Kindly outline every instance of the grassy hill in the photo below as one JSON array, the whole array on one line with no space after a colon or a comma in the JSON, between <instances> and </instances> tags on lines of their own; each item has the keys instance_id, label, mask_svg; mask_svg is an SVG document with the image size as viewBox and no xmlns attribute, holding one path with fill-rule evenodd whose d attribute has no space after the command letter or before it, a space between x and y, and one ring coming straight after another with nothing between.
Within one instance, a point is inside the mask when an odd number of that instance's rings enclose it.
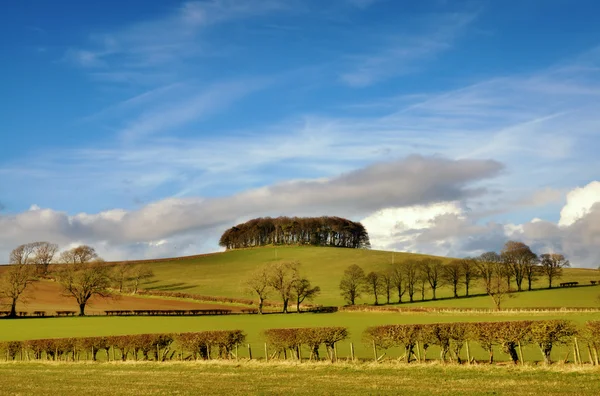
<instances>
[{"instance_id":1,"label":"grassy hill","mask_svg":"<svg viewBox=\"0 0 600 396\"><path fill-rule=\"evenodd\" d=\"M393 261L401 262L410 258L422 258L427 256L408 253L394 253L385 251L304 246L300 247L268 247L230 251L186 258L155 260L146 263L153 269L156 276L152 281L144 285L145 289L173 291L214 296L239 297L249 297L243 291L243 281L259 266L285 260L298 260L301 264L302 272L316 285L321 286L322 292L315 302L324 305L343 305L344 301L339 294L338 284L345 268L352 264L357 264L367 272L374 270L382 270ZM600 294L600 287L582 287L578 288L520 293L506 302L505 307L537 307L550 306L595 307L600 305L596 297ZM492 308L491 302L487 296L474 297L466 299L443 299L452 295L449 287L442 287L438 292L439 301L431 302L419 302L414 305L425 304L446 307L473 307ZM566 269L562 281L577 281L584 285L589 285L591 280L600 279L600 274L597 270L583 269ZM534 288L544 288L547 284L543 278L534 283ZM472 294L483 293L478 281L471 290ZM371 297L365 295L358 303L372 303ZM429 290L425 298L430 299ZM450 258L440 258L446 262Z\"/></svg>"}]
</instances>

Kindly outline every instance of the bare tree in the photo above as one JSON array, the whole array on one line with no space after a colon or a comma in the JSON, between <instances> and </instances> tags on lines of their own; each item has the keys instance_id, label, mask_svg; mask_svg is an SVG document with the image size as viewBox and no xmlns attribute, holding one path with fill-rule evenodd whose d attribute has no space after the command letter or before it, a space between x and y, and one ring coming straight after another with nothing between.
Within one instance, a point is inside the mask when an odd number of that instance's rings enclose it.
<instances>
[{"instance_id":1,"label":"bare tree","mask_svg":"<svg viewBox=\"0 0 600 396\"><path fill-rule=\"evenodd\" d=\"M61 285L66 296L75 298L80 310L78 315L85 316L85 308L89 301L93 296L108 297L111 295L109 289L111 283L109 267L102 262L98 261L69 264L64 265L57 271L57 280Z\"/></svg>"},{"instance_id":2,"label":"bare tree","mask_svg":"<svg viewBox=\"0 0 600 396\"><path fill-rule=\"evenodd\" d=\"M454 298L458 298L458 286L461 281L463 274L462 260L453 260L446 264L443 268L443 277L445 282L452 286L453 290L453 294Z\"/></svg>"},{"instance_id":3,"label":"bare tree","mask_svg":"<svg viewBox=\"0 0 600 396\"><path fill-rule=\"evenodd\" d=\"M353 264L346 269L342 278L340 282L340 286L341 294L350 305L355 305L356 298L359 298L366 282L364 270L356 264Z\"/></svg>"},{"instance_id":4,"label":"bare tree","mask_svg":"<svg viewBox=\"0 0 600 396\"><path fill-rule=\"evenodd\" d=\"M404 278L406 283L406 289L409 297L409 301L412 302L414 301L414 295L416 290L416 286L419 279L419 263L413 259L409 259L404 262L403 267Z\"/></svg>"},{"instance_id":5,"label":"bare tree","mask_svg":"<svg viewBox=\"0 0 600 396\"><path fill-rule=\"evenodd\" d=\"M531 290L531 285L534 274L534 270L533 268L536 264L536 256L527 245L521 242L511 241L507 241L501 253L502 260L511 271L514 276L518 291L522 291L522 283L524 278L528 276L529 284L529 290Z\"/></svg>"},{"instance_id":6,"label":"bare tree","mask_svg":"<svg viewBox=\"0 0 600 396\"><path fill-rule=\"evenodd\" d=\"M382 290L382 280L380 274L372 271L366 275L366 280L365 291L368 292L374 296L374 304L377 305L379 304L378 299L379 294Z\"/></svg>"},{"instance_id":7,"label":"bare tree","mask_svg":"<svg viewBox=\"0 0 600 396\"><path fill-rule=\"evenodd\" d=\"M422 267L423 274L432 291L432 299L435 300L437 299L436 292L439 287L443 284L443 275L444 267L442 261L438 259L430 258L426 258L422 260Z\"/></svg>"},{"instance_id":8,"label":"bare tree","mask_svg":"<svg viewBox=\"0 0 600 396\"><path fill-rule=\"evenodd\" d=\"M113 268L112 272L111 277L115 285L118 289L120 294L124 291L127 284L131 279L131 272L132 268L128 263L123 262L123 263L116 264Z\"/></svg>"},{"instance_id":9,"label":"bare tree","mask_svg":"<svg viewBox=\"0 0 600 396\"><path fill-rule=\"evenodd\" d=\"M392 288L394 285L394 274L391 269L392 268L387 268L387 269L379 273L381 281L382 289L385 294L386 298L386 303L390 305L391 293Z\"/></svg>"},{"instance_id":10,"label":"bare tree","mask_svg":"<svg viewBox=\"0 0 600 396\"><path fill-rule=\"evenodd\" d=\"M570 267L570 262L566 259L564 255L556 253L552 253L550 254L543 254L540 256L541 272L547 277L548 281L548 288L552 288L552 284L553 280L562 277L563 268Z\"/></svg>"},{"instance_id":11,"label":"bare tree","mask_svg":"<svg viewBox=\"0 0 600 396\"><path fill-rule=\"evenodd\" d=\"M145 265L139 264L131 269L131 274L129 278L131 282L131 293L136 294L141 283L142 283L154 277L153 271Z\"/></svg>"},{"instance_id":12,"label":"bare tree","mask_svg":"<svg viewBox=\"0 0 600 396\"><path fill-rule=\"evenodd\" d=\"M10 308L9 317L16 317L16 304L23 295L28 287L37 280L35 271L35 267L28 264L20 263L10 265L0 276L0 300L6 300L7 304Z\"/></svg>"},{"instance_id":13,"label":"bare tree","mask_svg":"<svg viewBox=\"0 0 600 396\"><path fill-rule=\"evenodd\" d=\"M11 251L9 259L10 264L30 264L30 258L33 256L35 248L33 244L29 243L25 244L19 246Z\"/></svg>"},{"instance_id":14,"label":"bare tree","mask_svg":"<svg viewBox=\"0 0 600 396\"><path fill-rule=\"evenodd\" d=\"M269 285L280 295L283 305L282 313L288 313L289 300L293 297L293 285L297 280L297 276L299 263L294 261L295 262L281 262L274 265L269 272Z\"/></svg>"},{"instance_id":15,"label":"bare tree","mask_svg":"<svg viewBox=\"0 0 600 396\"><path fill-rule=\"evenodd\" d=\"M402 267L400 263L395 263L390 266L390 271L392 275L392 285L396 290L398 298L398 303L402 303L402 298L406 291L404 276L404 272Z\"/></svg>"},{"instance_id":16,"label":"bare tree","mask_svg":"<svg viewBox=\"0 0 600 396\"><path fill-rule=\"evenodd\" d=\"M264 302L268 296L270 291L269 280L269 275L267 267L263 266L256 270L248 279L245 283L245 289L252 294L256 294L259 300L258 309L258 314L263 314L263 310Z\"/></svg>"},{"instance_id":17,"label":"bare tree","mask_svg":"<svg viewBox=\"0 0 600 396\"><path fill-rule=\"evenodd\" d=\"M36 265L38 274L44 276L48 274L49 265L51 264L55 256L59 249L57 244L46 242L35 242L31 244L33 248L33 254L30 259L31 263Z\"/></svg>"},{"instance_id":18,"label":"bare tree","mask_svg":"<svg viewBox=\"0 0 600 396\"><path fill-rule=\"evenodd\" d=\"M476 279L478 276L476 264L476 259L470 258L466 258L461 260L461 269L463 277L463 283L465 287L465 296L469 296L470 285L472 281Z\"/></svg>"},{"instance_id":19,"label":"bare tree","mask_svg":"<svg viewBox=\"0 0 600 396\"><path fill-rule=\"evenodd\" d=\"M59 259L61 263L73 263L71 264L80 263L85 263L93 261L98 259L99 257L94 248L86 245L81 245L72 249L62 252Z\"/></svg>"},{"instance_id":20,"label":"bare tree","mask_svg":"<svg viewBox=\"0 0 600 396\"><path fill-rule=\"evenodd\" d=\"M501 257L494 252L483 253L476 261L476 264L482 279L486 292L492 299L497 310L501 310L501 306L504 300L509 297L511 291L507 284L504 281L503 261Z\"/></svg>"},{"instance_id":21,"label":"bare tree","mask_svg":"<svg viewBox=\"0 0 600 396\"><path fill-rule=\"evenodd\" d=\"M292 285L293 294L296 299L296 309L298 313L301 313L300 306L305 300L311 301L319 294L321 290L319 286L312 286L310 280L304 277L298 277L296 281Z\"/></svg>"}]
</instances>

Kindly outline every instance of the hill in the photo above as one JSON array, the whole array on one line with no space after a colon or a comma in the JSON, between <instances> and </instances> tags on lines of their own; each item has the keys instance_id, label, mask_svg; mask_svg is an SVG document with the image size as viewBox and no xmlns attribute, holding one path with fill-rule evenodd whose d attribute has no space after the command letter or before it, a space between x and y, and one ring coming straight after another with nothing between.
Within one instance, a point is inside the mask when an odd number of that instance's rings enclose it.
<instances>
[{"instance_id":1,"label":"hill","mask_svg":"<svg viewBox=\"0 0 600 396\"><path fill-rule=\"evenodd\" d=\"M344 302L339 293L338 285L344 270L351 264L357 264L367 271L382 270L393 261L401 262L410 258L422 258L427 256L418 254L359 249L347 249L306 246L270 247L235 250L192 257L146 261L156 275L153 281L144 285L144 289L155 290L174 291L212 296L235 297L249 297L243 291L243 282L259 266L280 261L298 260L301 264L302 272L316 285L321 286L322 292L315 302L324 305L343 305ZM524 306L529 307L552 306L572 306L581 307L598 306L597 296L600 292L600 288L592 287L582 287L570 289L519 293L516 298L509 299L506 306ZM459 306L490 307L488 298L484 296L465 299L443 299L451 296L451 290L447 287L442 287L438 292L439 301L414 304L430 304L447 307ZM566 269L562 280L567 281L576 281L583 285L589 285L591 280L600 279L599 271L587 269ZM471 292L473 294L484 293L477 281ZM540 279L534 284L535 288L544 288L546 284L544 279ZM363 296L359 303L372 303L370 296ZM444 262L452 259L440 257ZM428 291L425 298L430 298Z\"/></svg>"}]
</instances>

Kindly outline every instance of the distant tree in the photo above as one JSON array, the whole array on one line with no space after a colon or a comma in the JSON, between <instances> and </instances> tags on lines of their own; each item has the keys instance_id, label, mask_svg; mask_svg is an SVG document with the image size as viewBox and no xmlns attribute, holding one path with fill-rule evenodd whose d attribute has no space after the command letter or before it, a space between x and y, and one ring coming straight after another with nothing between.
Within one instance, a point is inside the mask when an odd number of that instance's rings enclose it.
<instances>
[{"instance_id":1,"label":"distant tree","mask_svg":"<svg viewBox=\"0 0 600 396\"><path fill-rule=\"evenodd\" d=\"M525 243L513 241L507 241L501 253L501 257L506 267L508 267L514 276L518 291L522 291L522 283L525 278L527 278L529 282L529 290L531 290L531 285L534 278L535 270L534 268L537 262L537 257Z\"/></svg>"},{"instance_id":2,"label":"distant tree","mask_svg":"<svg viewBox=\"0 0 600 396\"><path fill-rule=\"evenodd\" d=\"M258 313L263 315L263 310L264 302L268 296L271 289L269 285L269 273L267 267L263 266L258 269L249 277L245 283L245 287L248 292L252 294L256 294L259 300L258 307Z\"/></svg>"},{"instance_id":3,"label":"distant tree","mask_svg":"<svg viewBox=\"0 0 600 396\"><path fill-rule=\"evenodd\" d=\"M557 253L552 253L550 254L543 254L540 256L541 272L547 277L548 281L548 288L552 288L553 280L561 277L563 272L563 268L570 267L570 262L566 259L564 255Z\"/></svg>"},{"instance_id":4,"label":"distant tree","mask_svg":"<svg viewBox=\"0 0 600 396\"><path fill-rule=\"evenodd\" d=\"M124 262L115 265L112 270L111 277L113 281L115 286L121 294L127 285L131 280L131 275L132 269L131 265Z\"/></svg>"},{"instance_id":5,"label":"distant tree","mask_svg":"<svg viewBox=\"0 0 600 396\"><path fill-rule=\"evenodd\" d=\"M398 303L402 303L402 297L406 292L404 276L404 271L400 263L395 263L390 266L390 271L392 275L392 284L395 289L397 293L398 299Z\"/></svg>"},{"instance_id":6,"label":"distant tree","mask_svg":"<svg viewBox=\"0 0 600 396\"><path fill-rule=\"evenodd\" d=\"M444 267L442 261L438 259L430 258L426 258L422 260L421 270L423 271L423 276L427 281L432 291L432 299L435 300L437 299L436 292L443 282L443 275Z\"/></svg>"},{"instance_id":7,"label":"distant tree","mask_svg":"<svg viewBox=\"0 0 600 396\"><path fill-rule=\"evenodd\" d=\"M31 256L33 256L35 248L34 248L33 244L27 243L29 244L24 244L19 246L11 251L9 259L9 264L29 264Z\"/></svg>"},{"instance_id":8,"label":"distant tree","mask_svg":"<svg viewBox=\"0 0 600 396\"><path fill-rule=\"evenodd\" d=\"M463 277L463 283L465 287L465 296L469 296L470 285L472 281L476 279L478 276L476 264L476 259L470 258L466 258L461 260L461 269Z\"/></svg>"},{"instance_id":9,"label":"distant tree","mask_svg":"<svg viewBox=\"0 0 600 396\"><path fill-rule=\"evenodd\" d=\"M413 259L409 259L404 262L403 266L403 270L406 288L409 297L409 301L412 302L414 301L414 296L416 289L417 283L419 280L419 262Z\"/></svg>"},{"instance_id":10,"label":"distant tree","mask_svg":"<svg viewBox=\"0 0 600 396\"><path fill-rule=\"evenodd\" d=\"M35 265L38 275L43 276L47 275L49 267L58 251L58 245L52 243L46 242L35 242L28 244L30 248L31 252L28 258L29 262Z\"/></svg>"},{"instance_id":11,"label":"distant tree","mask_svg":"<svg viewBox=\"0 0 600 396\"><path fill-rule=\"evenodd\" d=\"M379 294L382 292L383 286L382 282L381 275L377 272L372 271L366 275L366 281L365 290L374 296L374 304L377 305L379 304L378 299Z\"/></svg>"},{"instance_id":12,"label":"distant tree","mask_svg":"<svg viewBox=\"0 0 600 396\"><path fill-rule=\"evenodd\" d=\"M277 292L282 300L283 306L282 313L288 313L288 308L289 302L293 295L293 286L297 279L298 267L299 263L294 261L295 262L281 262L274 265L269 272L269 284L275 292Z\"/></svg>"},{"instance_id":13,"label":"distant tree","mask_svg":"<svg viewBox=\"0 0 600 396\"><path fill-rule=\"evenodd\" d=\"M460 284L463 274L462 260L452 260L443 267L443 277L446 283L452 286L454 298L458 298L458 285Z\"/></svg>"},{"instance_id":14,"label":"distant tree","mask_svg":"<svg viewBox=\"0 0 600 396\"><path fill-rule=\"evenodd\" d=\"M348 267L345 271L340 283L339 287L341 291L341 295L345 298L349 305L355 305L356 298L359 298L366 282L365 274L363 269L357 265L353 264Z\"/></svg>"},{"instance_id":15,"label":"distant tree","mask_svg":"<svg viewBox=\"0 0 600 396\"><path fill-rule=\"evenodd\" d=\"M12 265L5 269L0 277L0 300L5 300L10 308L9 317L16 317L16 304L23 295L28 287L37 280L35 267L27 263L31 252L26 245L21 245L11 252L10 259Z\"/></svg>"},{"instance_id":16,"label":"distant tree","mask_svg":"<svg viewBox=\"0 0 600 396\"><path fill-rule=\"evenodd\" d=\"M394 285L394 274L391 268L387 268L379 273L381 281L382 289L385 294L386 298L386 304L390 304L391 295L391 291Z\"/></svg>"},{"instance_id":17,"label":"distant tree","mask_svg":"<svg viewBox=\"0 0 600 396\"><path fill-rule=\"evenodd\" d=\"M131 283L131 293L136 294L141 283L147 281L155 276L152 270L148 267L142 264L132 267L130 271L129 279Z\"/></svg>"},{"instance_id":18,"label":"distant tree","mask_svg":"<svg viewBox=\"0 0 600 396\"><path fill-rule=\"evenodd\" d=\"M420 261L418 266L417 269L417 279L418 289L420 293L421 297L421 301L425 301L425 297L426 287L428 282L427 277L424 270L424 266L422 261Z\"/></svg>"},{"instance_id":19,"label":"distant tree","mask_svg":"<svg viewBox=\"0 0 600 396\"><path fill-rule=\"evenodd\" d=\"M301 312L300 305L306 300L311 301L320 294L321 290L319 286L312 286L310 280L304 277L298 277L292 286L293 295L295 296L296 300L296 309L299 314Z\"/></svg>"},{"instance_id":20,"label":"distant tree","mask_svg":"<svg viewBox=\"0 0 600 396\"><path fill-rule=\"evenodd\" d=\"M68 250L61 253L59 260L62 263L73 263L71 264L80 263L78 264L96 261L99 257L94 248L86 245L82 245Z\"/></svg>"},{"instance_id":21,"label":"distant tree","mask_svg":"<svg viewBox=\"0 0 600 396\"><path fill-rule=\"evenodd\" d=\"M107 297L111 296L109 288L111 284L110 271L109 267L99 260L94 261L78 262L61 266L57 273L57 279L62 287L64 294L75 299L80 308L79 315L85 316L85 309L90 299L94 296Z\"/></svg>"},{"instance_id":22,"label":"distant tree","mask_svg":"<svg viewBox=\"0 0 600 396\"><path fill-rule=\"evenodd\" d=\"M497 310L501 310L501 306L505 299L509 297L511 290L508 285L504 281L503 261L501 257L494 252L488 252L480 256L475 262L478 269L487 294L491 297Z\"/></svg>"}]
</instances>

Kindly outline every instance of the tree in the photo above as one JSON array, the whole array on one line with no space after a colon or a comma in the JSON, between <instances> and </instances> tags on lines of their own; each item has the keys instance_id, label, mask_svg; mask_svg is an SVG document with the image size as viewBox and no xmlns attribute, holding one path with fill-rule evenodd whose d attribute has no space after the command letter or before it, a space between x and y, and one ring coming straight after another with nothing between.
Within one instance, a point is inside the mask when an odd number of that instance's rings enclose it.
<instances>
[{"instance_id":1,"label":"tree","mask_svg":"<svg viewBox=\"0 0 600 396\"><path fill-rule=\"evenodd\" d=\"M471 282L478 277L476 265L476 260L472 258L466 258L460 261L462 269L463 278L463 283L465 286L465 296L469 297L469 290Z\"/></svg>"},{"instance_id":2,"label":"tree","mask_svg":"<svg viewBox=\"0 0 600 396\"><path fill-rule=\"evenodd\" d=\"M416 290L416 286L418 281L419 271L419 264L415 259L406 260L403 266L404 274L404 278L406 283L406 287L408 294L410 303L414 301L414 295Z\"/></svg>"},{"instance_id":3,"label":"tree","mask_svg":"<svg viewBox=\"0 0 600 396\"><path fill-rule=\"evenodd\" d=\"M552 253L550 254L543 254L540 256L541 272L547 277L548 281L548 288L552 288L552 284L553 280L562 277L563 268L570 267L570 262L566 259L564 255L556 253Z\"/></svg>"},{"instance_id":4,"label":"tree","mask_svg":"<svg viewBox=\"0 0 600 396\"><path fill-rule=\"evenodd\" d=\"M61 253L60 258L60 263L73 263L71 264L80 263L85 263L93 261L98 259L99 257L94 248L86 245L82 245L68 250Z\"/></svg>"},{"instance_id":5,"label":"tree","mask_svg":"<svg viewBox=\"0 0 600 396\"><path fill-rule=\"evenodd\" d=\"M424 276L432 291L432 299L435 300L437 299L436 294L437 289L440 287L443 281L443 264L441 260L437 259L430 258L426 258L422 260L422 264L421 268Z\"/></svg>"},{"instance_id":6,"label":"tree","mask_svg":"<svg viewBox=\"0 0 600 396\"><path fill-rule=\"evenodd\" d=\"M16 305L20 297L22 297L28 286L37 281L35 270L35 267L28 264L20 263L10 265L0 276L0 300L8 300L8 304L10 307L9 317L16 317Z\"/></svg>"},{"instance_id":7,"label":"tree","mask_svg":"<svg viewBox=\"0 0 600 396\"><path fill-rule=\"evenodd\" d=\"M264 302L268 296L270 291L269 280L269 274L266 266L263 266L255 271L248 279L245 283L246 290L252 294L256 294L259 300L258 309L258 314L263 314L263 310Z\"/></svg>"},{"instance_id":8,"label":"tree","mask_svg":"<svg viewBox=\"0 0 600 396\"><path fill-rule=\"evenodd\" d=\"M118 288L120 294L124 291L125 287L130 280L131 282L131 273L132 267L124 262L122 263L116 264L113 268L112 274L112 278L114 282L116 288Z\"/></svg>"},{"instance_id":9,"label":"tree","mask_svg":"<svg viewBox=\"0 0 600 396\"><path fill-rule=\"evenodd\" d=\"M321 290L319 286L312 287L310 280L304 277L297 277L296 281L292 285L293 294L296 299L296 308L298 313L301 313L300 306L305 300L311 301L319 294Z\"/></svg>"},{"instance_id":10,"label":"tree","mask_svg":"<svg viewBox=\"0 0 600 396\"><path fill-rule=\"evenodd\" d=\"M462 260L453 260L447 264L443 268L443 278L445 282L452 286L454 298L458 298L458 286L462 278Z\"/></svg>"},{"instance_id":11,"label":"tree","mask_svg":"<svg viewBox=\"0 0 600 396\"><path fill-rule=\"evenodd\" d=\"M510 296L511 291L508 285L504 281L503 261L501 257L494 252L488 252L480 256L476 261L476 265L478 269L487 294L491 297L497 310L501 310L501 305L506 298Z\"/></svg>"},{"instance_id":12,"label":"tree","mask_svg":"<svg viewBox=\"0 0 600 396\"><path fill-rule=\"evenodd\" d=\"M22 263L35 264L38 275L45 276L48 272L49 264L53 261L54 257L58 251L58 245L47 242L35 242L26 244L19 247L24 254L21 258L27 261ZM20 254L15 253L15 258Z\"/></svg>"},{"instance_id":13,"label":"tree","mask_svg":"<svg viewBox=\"0 0 600 396\"><path fill-rule=\"evenodd\" d=\"M404 272L402 267L399 263L395 263L391 265L390 271L392 275L392 286L396 289L398 298L398 303L402 303L402 298L406 291L404 277Z\"/></svg>"},{"instance_id":14,"label":"tree","mask_svg":"<svg viewBox=\"0 0 600 396\"><path fill-rule=\"evenodd\" d=\"M382 290L385 292L386 299L386 303L390 305L391 293L392 288L394 285L394 274L391 269L392 268L387 268L387 269L379 273L380 277Z\"/></svg>"},{"instance_id":15,"label":"tree","mask_svg":"<svg viewBox=\"0 0 600 396\"><path fill-rule=\"evenodd\" d=\"M79 316L85 316L85 308L89 301L93 296L108 297L111 295L109 289L111 282L109 267L100 261L94 261L92 262L86 262L63 265L58 271L57 278L63 289L65 295L75 298L80 309Z\"/></svg>"},{"instance_id":16,"label":"tree","mask_svg":"<svg viewBox=\"0 0 600 396\"><path fill-rule=\"evenodd\" d=\"M11 251L9 259L10 264L30 264L30 257L33 256L34 248L33 244L29 243L30 244L24 244L19 246Z\"/></svg>"},{"instance_id":17,"label":"tree","mask_svg":"<svg viewBox=\"0 0 600 396\"><path fill-rule=\"evenodd\" d=\"M341 295L345 298L349 305L355 305L356 298L359 298L364 287L366 280L365 274L363 269L357 265L353 264L348 267L345 271L340 283L339 287L341 291Z\"/></svg>"},{"instance_id":18,"label":"tree","mask_svg":"<svg viewBox=\"0 0 600 396\"><path fill-rule=\"evenodd\" d=\"M379 273L373 271L366 275L366 281L365 290L373 295L375 300L374 304L378 306L378 298L379 294L382 290L383 286L381 276Z\"/></svg>"},{"instance_id":19,"label":"tree","mask_svg":"<svg viewBox=\"0 0 600 396\"><path fill-rule=\"evenodd\" d=\"M141 283L150 279L154 277L154 274L152 270L143 264L139 264L131 269L131 274L129 278L131 282L131 293L136 294Z\"/></svg>"},{"instance_id":20,"label":"tree","mask_svg":"<svg viewBox=\"0 0 600 396\"><path fill-rule=\"evenodd\" d=\"M283 305L282 313L288 313L289 300L293 297L293 284L297 281L297 277L299 262L281 262L274 265L269 272L269 284L281 297Z\"/></svg>"},{"instance_id":21,"label":"tree","mask_svg":"<svg viewBox=\"0 0 600 396\"><path fill-rule=\"evenodd\" d=\"M534 275L535 268L533 268L536 264L536 256L527 245L521 242L511 241L507 241L502 250L501 255L503 261L510 270L514 276L518 291L522 291L522 282L525 277L528 277L529 289L531 291L531 285Z\"/></svg>"}]
</instances>

